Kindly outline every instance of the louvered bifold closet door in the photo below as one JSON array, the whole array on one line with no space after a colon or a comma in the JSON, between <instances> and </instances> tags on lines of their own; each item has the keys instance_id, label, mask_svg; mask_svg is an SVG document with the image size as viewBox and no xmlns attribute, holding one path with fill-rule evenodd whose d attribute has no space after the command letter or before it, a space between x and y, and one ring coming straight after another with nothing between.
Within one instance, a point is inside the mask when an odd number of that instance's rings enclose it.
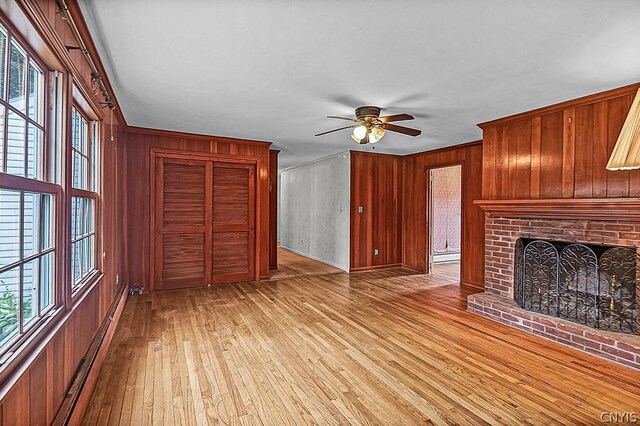
<instances>
[{"instance_id":1,"label":"louvered bifold closet door","mask_svg":"<svg viewBox=\"0 0 640 426\"><path fill-rule=\"evenodd\" d=\"M158 158L156 164L155 247L156 289L171 289L204 286L211 283L211 196L212 192L211 183L212 165L211 161Z\"/></svg>"},{"instance_id":2,"label":"louvered bifold closet door","mask_svg":"<svg viewBox=\"0 0 640 426\"><path fill-rule=\"evenodd\" d=\"M255 165L215 162L213 168L213 280L217 283L236 281L254 280L255 220Z\"/></svg>"}]
</instances>

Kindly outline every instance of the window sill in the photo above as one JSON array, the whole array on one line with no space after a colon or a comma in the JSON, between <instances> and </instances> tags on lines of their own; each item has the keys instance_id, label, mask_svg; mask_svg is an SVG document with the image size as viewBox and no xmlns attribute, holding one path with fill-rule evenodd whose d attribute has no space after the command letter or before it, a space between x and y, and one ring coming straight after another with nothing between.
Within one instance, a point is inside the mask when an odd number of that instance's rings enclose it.
<instances>
[{"instance_id":1,"label":"window sill","mask_svg":"<svg viewBox=\"0 0 640 426\"><path fill-rule=\"evenodd\" d=\"M84 298L83 296L90 292L102 279L104 275L101 271L97 269L93 271L80 281L80 282L72 292L71 301L71 306L74 306L78 304L80 300Z\"/></svg>"},{"instance_id":2,"label":"window sill","mask_svg":"<svg viewBox=\"0 0 640 426\"><path fill-rule=\"evenodd\" d=\"M13 352L0 367L0 400L3 400L6 395L7 391L13 387L17 381L39 355L64 323L65 314L65 310L64 306L59 306L50 311L47 316L41 319L40 324L33 329L20 340L16 343L17 345Z\"/></svg>"}]
</instances>

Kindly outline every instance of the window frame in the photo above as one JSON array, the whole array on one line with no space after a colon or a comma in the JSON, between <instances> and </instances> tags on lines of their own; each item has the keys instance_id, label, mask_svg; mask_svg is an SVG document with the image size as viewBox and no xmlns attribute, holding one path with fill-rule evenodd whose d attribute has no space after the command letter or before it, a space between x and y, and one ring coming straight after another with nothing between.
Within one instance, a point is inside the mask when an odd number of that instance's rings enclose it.
<instances>
[{"instance_id":1,"label":"window frame","mask_svg":"<svg viewBox=\"0 0 640 426\"><path fill-rule=\"evenodd\" d=\"M101 199L102 195L101 178L102 145L98 139L97 144L97 149L93 150L95 143L94 139L97 133L99 139L101 122L98 118L93 119L80 104L77 100L73 98L69 109L67 142L66 146L67 158L66 186L70 189L67 201L68 217L68 242L65 246L68 250L68 259L67 264L68 272L68 279L66 285L71 298L71 305L77 302L87 290L102 278L103 274L102 258L99 254L101 250ZM87 164L87 180L89 190L73 187L74 166L73 159L74 152L80 152L73 147L73 120L74 110L87 122L87 156L81 155L88 159ZM93 232L82 236L82 238L74 240L71 235L73 226L71 222L73 201L74 197L93 199ZM78 281L74 282L72 251L72 244L89 236L93 235L94 239L93 262L94 268ZM98 130L93 130L96 125ZM92 165L97 168L92 170Z\"/></svg>"},{"instance_id":2,"label":"window frame","mask_svg":"<svg viewBox=\"0 0 640 426\"><path fill-rule=\"evenodd\" d=\"M0 351L0 380L11 372L13 366L29 354L29 350L37 344L42 336L55 325L64 313L64 309L66 296L62 285L64 274L61 261L64 257L63 219L65 199L63 189L55 174L56 162L54 156L57 135L53 135L57 110L49 105L52 99L50 89L56 87L53 81L56 71L51 70L39 57L15 27L0 14L0 25L6 37L5 78L6 83L0 103L5 109L4 120L4 134L8 132L8 121L9 111L16 113L26 123L25 132L24 171L23 176L6 173L8 136L3 135L1 142L3 151L2 163L0 169L0 188L22 192L20 199L24 200L24 193L46 194L51 196L50 214L51 236L51 248L23 257L23 229L20 229L20 259L2 268L6 271L25 264L31 260L53 252L51 305L44 309L22 330L22 313L19 308L18 316L19 322L17 335L6 341ZM25 112L11 105L9 101L10 49L13 41L25 56ZM32 62L42 74L38 95L40 104L40 122L29 116L29 66ZM29 124L36 126L42 132L39 142L38 177L28 177ZM18 297L22 297L23 285L21 276ZM24 219L24 210L20 209L20 227ZM42 211L39 212L42 225Z\"/></svg>"}]
</instances>

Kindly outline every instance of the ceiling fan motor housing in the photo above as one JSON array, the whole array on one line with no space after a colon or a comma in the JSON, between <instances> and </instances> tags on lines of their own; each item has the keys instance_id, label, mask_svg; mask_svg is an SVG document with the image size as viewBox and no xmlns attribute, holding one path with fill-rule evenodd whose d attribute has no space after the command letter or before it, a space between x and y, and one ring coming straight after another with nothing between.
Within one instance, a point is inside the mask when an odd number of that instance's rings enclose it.
<instances>
[{"instance_id":1,"label":"ceiling fan motor housing","mask_svg":"<svg viewBox=\"0 0 640 426\"><path fill-rule=\"evenodd\" d=\"M374 106L362 106L355 109L355 115L357 120L362 120L368 118L377 118L380 116L381 108Z\"/></svg>"}]
</instances>

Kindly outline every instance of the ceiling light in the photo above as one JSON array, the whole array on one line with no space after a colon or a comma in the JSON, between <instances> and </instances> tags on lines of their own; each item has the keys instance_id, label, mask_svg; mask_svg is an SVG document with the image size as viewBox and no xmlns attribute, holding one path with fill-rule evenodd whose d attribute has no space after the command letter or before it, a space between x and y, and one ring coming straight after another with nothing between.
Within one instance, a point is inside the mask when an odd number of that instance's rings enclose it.
<instances>
[{"instance_id":1,"label":"ceiling light","mask_svg":"<svg viewBox=\"0 0 640 426\"><path fill-rule=\"evenodd\" d=\"M373 126L370 132L369 142L371 143L375 143L379 141L384 135L385 133L384 128L381 126Z\"/></svg>"},{"instance_id":2,"label":"ceiling light","mask_svg":"<svg viewBox=\"0 0 640 426\"><path fill-rule=\"evenodd\" d=\"M353 136L358 139L358 142L363 139L365 138L368 128L364 125L360 125L356 127L355 127L353 131Z\"/></svg>"},{"instance_id":3,"label":"ceiling light","mask_svg":"<svg viewBox=\"0 0 640 426\"><path fill-rule=\"evenodd\" d=\"M639 89L632 104L608 163L605 169L614 171L619 170L627 170L640 169L640 89Z\"/></svg>"}]
</instances>

